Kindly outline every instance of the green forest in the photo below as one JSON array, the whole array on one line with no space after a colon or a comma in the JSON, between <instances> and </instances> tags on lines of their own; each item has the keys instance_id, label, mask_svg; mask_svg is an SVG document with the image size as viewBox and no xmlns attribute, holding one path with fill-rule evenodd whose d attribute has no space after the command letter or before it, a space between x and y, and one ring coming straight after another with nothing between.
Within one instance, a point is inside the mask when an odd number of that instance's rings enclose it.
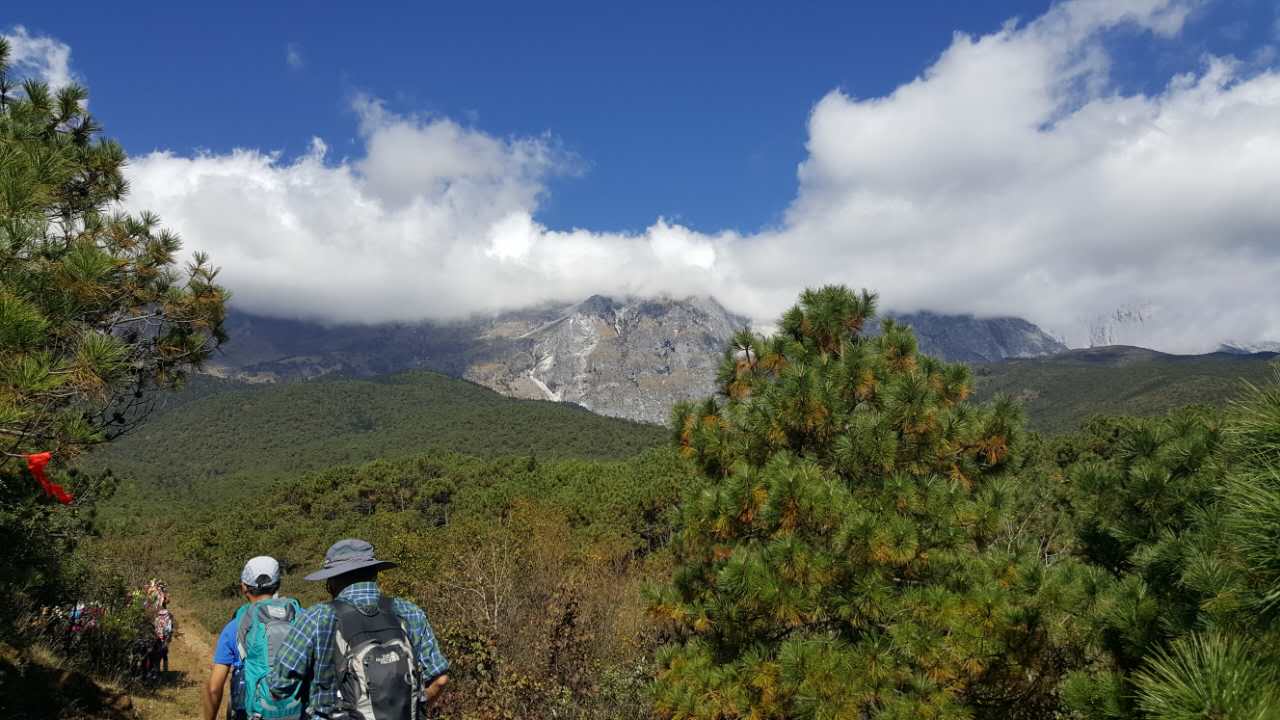
<instances>
[{"instance_id":1,"label":"green forest","mask_svg":"<svg viewBox=\"0 0 1280 720\"><path fill-rule=\"evenodd\" d=\"M619 458L661 445L667 436L661 428L595 415L573 405L509 399L480 386L424 370L366 379L336 378L280 385L249 385L198 375L135 431L96 451L85 468L111 472L129 479L120 499L127 505L163 489L180 498L212 498L229 492L238 493L302 471L378 459L394 459L437 449L480 456L533 455L542 458Z\"/></svg>"},{"instance_id":2,"label":"green forest","mask_svg":"<svg viewBox=\"0 0 1280 720\"><path fill-rule=\"evenodd\" d=\"M1146 390L1162 403L1131 408L1100 380L1054 381L1058 397L1111 398L1038 422L1036 399L995 393L998 375L921 355L911 329L886 319L874 337L862 332L877 314L877 296L834 285L805 291L769 336L743 331L723 350L714 397L674 407L669 430L607 419L568 406L516 401L430 372L249 389L193 375L223 342L227 296L208 257L180 266L178 236L152 216L119 214L125 156L86 111L84 89L27 83L19 96L0 76L0 435L0 682L0 703L38 700L45 717L97 716L77 698L47 685L39 657L98 679L127 672L131 639L144 619L131 589L158 575L174 585L194 620L216 630L236 608L238 569L249 555L275 554L285 569L284 591L309 603L322 597L299 579L338 537L365 536L401 567L383 576L384 587L425 607L452 663L452 683L430 713L436 718L656 718L678 720L992 719L1250 720L1280 715L1280 369L1241 371L1224 406L1169 407L1207 398L1171 380ZM104 611L102 625L77 647L61 646L56 611L85 599ZM1108 374L1122 388L1139 383L1133 375ZM32 459L47 450L50 480Z\"/></svg>"},{"instance_id":3,"label":"green forest","mask_svg":"<svg viewBox=\"0 0 1280 720\"><path fill-rule=\"evenodd\" d=\"M1256 384L1266 382L1272 373L1271 367L1278 357L1273 354L1235 355L1224 353L1188 356L1171 355L1134 347L1116 346L1077 350L1051 357L1010 360L975 367L975 399L982 401L1008 395L1024 407L1028 428L1055 434L1074 430L1096 415L1155 416L1192 404L1222 408L1239 394L1241 379Z\"/></svg>"},{"instance_id":4,"label":"green forest","mask_svg":"<svg viewBox=\"0 0 1280 720\"><path fill-rule=\"evenodd\" d=\"M1116 718L1268 717L1278 699L1275 610L1280 591L1280 374L1253 386L1240 379L1225 409L1192 406L1154 417L1095 416L1073 431L1045 436L1028 429L1016 402L973 403L971 370L918 355L910 329L889 324L883 336L864 338L857 330L874 312L875 296L828 288L806 293L770 338L743 333L724 354L719 398L676 409L671 440L635 455L626 445L609 446L614 459L556 456L557 437L532 428L520 453L432 452L276 476L273 469L218 506L159 492L162 502L137 515L110 511L88 553L103 567L120 557L186 583L203 622L216 627L238 603L234 583L241 559L262 552L277 553L288 572L286 591L319 601L318 589L297 580L336 536L366 536L401 565L386 581L427 608L454 663L458 681L437 708L440 717L791 718L795 717ZM524 404L494 397L492 409L466 417L495 429L495 446L519 430L502 424ZM155 419L157 434L186 426L178 411ZM601 419L575 411L585 436ZM168 551L152 558L136 550L167 545Z\"/></svg>"}]
</instances>

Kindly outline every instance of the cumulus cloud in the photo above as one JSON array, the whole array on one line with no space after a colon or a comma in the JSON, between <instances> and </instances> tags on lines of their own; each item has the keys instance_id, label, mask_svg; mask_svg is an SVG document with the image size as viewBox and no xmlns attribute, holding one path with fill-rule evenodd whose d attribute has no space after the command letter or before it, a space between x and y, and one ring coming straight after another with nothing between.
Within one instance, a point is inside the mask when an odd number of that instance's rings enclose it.
<instances>
[{"instance_id":1,"label":"cumulus cloud","mask_svg":"<svg viewBox=\"0 0 1280 720\"><path fill-rule=\"evenodd\" d=\"M575 300L597 292L702 292L715 262L713 240L660 221L644 236L549 230L532 219L548 175L573 169L574 163L545 138L502 140L444 119L407 118L385 112L376 101L357 101L364 152L359 159L331 161L325 143L315 138L309 153L293 161L254 150L187 157L161 152L133 160L131 205L158 209L168 224L183 231L190 246L211 251L242 308L312 319L370 321L454 318L552 300Z\"/></svg>"},{"instance_id":2,"label":"cumulus cloud","mask_svg":"<svg viewBox=\"0 0 1280 720\"><path fill-rule=\"evenodd\" d=\"M76 79L71 70L70 56L72 51L68 45L48 36L32 35L23 25L16 25L8 32L0 34L8 42L10 49L9 64L19 78L34 78L46 82L54 91L73 83Z\"/></svg>"},{"instance_id":3,"label":"cumulus cloud","mask_svg":"<svg viewBox=\"0 0 1280 720\"><path fill-rule=\"evenodd\" d=\"M1167 38L1180 32L1191 5L1179 0L1076 0L1056 5L1043 16L980 36L961 34L919 77L878 98L834 90L812 107L798 193L778 227L750 234L698 232L660 218L641 233L546 228L535 219L550 176L573 168L551 137L499 138L445 119L393 115L372 99L357 100L362 152L355 158L333 158L319 139L300 159L249 149L220 155L159 153L133 159L133 206L155 209L196 248L210 251L242 308L270 314L343 321L442 319L601 294L712 294L736 312L769 321L804 287L833 282L872 288L894 309L1022 315L1075 344L1086 344L1096 317L1116 317L1116 308L1142 307L1142 326L1128 339L1173 351L1206 351L1222 338L1280 338L1280 202L1280 72L1210 56L1196 72L1171 77L1158 94L1121 94L1110 80L1105 32L1121 27Z\"/></svg>"}]
</instances>

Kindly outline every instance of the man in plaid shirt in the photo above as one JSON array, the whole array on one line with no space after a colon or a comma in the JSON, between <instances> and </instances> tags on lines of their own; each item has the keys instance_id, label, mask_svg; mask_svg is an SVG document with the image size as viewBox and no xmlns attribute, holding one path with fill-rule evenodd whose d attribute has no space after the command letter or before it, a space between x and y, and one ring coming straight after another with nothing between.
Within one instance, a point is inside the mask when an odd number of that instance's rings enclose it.
<instances>
[{"instance_id":1,"label":"man in plaid shirt","mask_svg":"<svg viewBox=\"0 0 1280 720\"><path fill-rule=\"evenodd\" d=\"M271 693L278 698L289 697L300 684L307 683L306 716L325 720L338 715L338 679L335 672L334 649L337 617L332 603L321 603L309 608L292 629L281 648L270 678ZM339 541L329 548L322 569L307 576L307 580L324 580L335 601L349 603L366 614L372 614L378 607L381 597L376 581L377 572L396 564L375 559L372 545L362 540L349 539ZM442 654L426 615L418 606L401 598L394 598L391 606L407 632L424 683L423 696L428 703L439 695L447 681L448 662Z\"/></svg>"}]
</instances>

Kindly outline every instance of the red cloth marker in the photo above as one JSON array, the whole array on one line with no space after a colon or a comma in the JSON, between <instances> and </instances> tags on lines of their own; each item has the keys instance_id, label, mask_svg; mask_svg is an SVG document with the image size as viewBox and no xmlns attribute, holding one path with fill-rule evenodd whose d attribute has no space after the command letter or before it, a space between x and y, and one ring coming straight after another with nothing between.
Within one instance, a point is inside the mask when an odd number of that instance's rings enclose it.
<instances>
[{"instance_id":1,"label":"red cloth marker","mask_svg":"<svg viewBox=\"0 0 1280 720\"><path fill-rule=\"evenodd\" d=\"M73 501L73 497L62 486L49 480L45 469L51 458L51 452L45 452L26 455L29 470L39 483L45 494L53 498L62 504L69 504Z\"/></svg>"}]
</instances>

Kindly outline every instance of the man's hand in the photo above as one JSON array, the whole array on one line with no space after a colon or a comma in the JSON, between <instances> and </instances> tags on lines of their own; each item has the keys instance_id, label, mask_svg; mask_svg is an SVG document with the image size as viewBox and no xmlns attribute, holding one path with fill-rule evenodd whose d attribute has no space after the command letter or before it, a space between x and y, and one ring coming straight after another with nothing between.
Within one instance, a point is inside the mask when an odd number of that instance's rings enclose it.
<instances>
[{"instance_id":1,"label":"man's hand","mask_svg":"<svg viewBox=\"0 0 1280 720\"><path fill-rule=\"evenodd\" d=\"M224 687L230 670L230 666L214 663L211 668L209 680L202 694L202 700L203 720L215 720L221 705Z\"/></svg>"},{"instance_id":2,"label":"man's hand","mask_svg":"<svg viewBox=\"0 0 1280 720\"><path fill-rule=\"evenodd\" d=\"M443 690L448 681L448 675L439 675L426 689L425 694L427 703L433 702Z\"/></svg>"}]
</instances>

